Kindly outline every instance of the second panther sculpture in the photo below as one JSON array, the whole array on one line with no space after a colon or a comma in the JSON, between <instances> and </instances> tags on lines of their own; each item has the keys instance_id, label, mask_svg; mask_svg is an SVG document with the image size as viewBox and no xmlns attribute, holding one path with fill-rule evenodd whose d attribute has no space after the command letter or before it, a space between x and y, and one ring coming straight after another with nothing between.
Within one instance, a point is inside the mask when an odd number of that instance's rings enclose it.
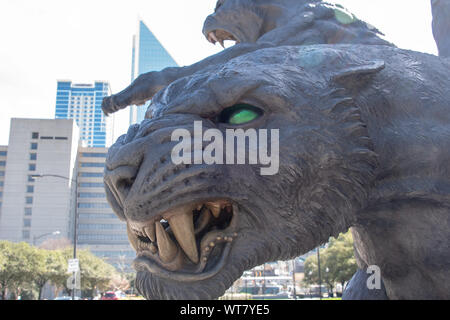
<instances>
[{"instance_id":1,"label":"second panther sculpture","mask_svg":"<svg viewBox=\"0 0 450 320\"><path fill-rule=\"evenodd\" d=\"M381 34L378 30L357 18L341 6L327 3L320 0L218 0L215 12L206 19L203 32L206 38L213 43L228 40L236 41L236 45L190 66L167 68L159 72L150 72L139 76L131 85L121 92L104 99L102 108L105 113L109 114L131 105L141 105L152 98L154 94L176 80L202 70L213 70L222 64L236 57L262 48L289 45L331 44L338 43L392 45L381 38Z\"/></svg>"}]
</instances>

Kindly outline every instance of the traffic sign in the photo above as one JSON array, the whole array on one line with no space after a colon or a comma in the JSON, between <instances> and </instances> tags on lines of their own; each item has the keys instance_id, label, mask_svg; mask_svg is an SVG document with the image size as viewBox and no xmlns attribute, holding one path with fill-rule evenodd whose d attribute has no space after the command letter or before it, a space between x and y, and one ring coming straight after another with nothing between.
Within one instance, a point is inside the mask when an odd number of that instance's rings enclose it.
<instances>
[{"instance_id":1,"label":"traffic sign","mask_svg":"<svg viewBox=\"0 0 450 320\"><path fill-rule=\"evenodd\" d=\"M68 262L68 273L74 272L78 272L80 270L79 267L79 260L77 259L69 259Z\"/></svg>"},{"instance_id":2,"label":"traffic sign","mask_svg":"<svg viewBox=\"0 0 450 320\"><path fill-rule=\"evenodd\" d=\"M76 272L68 278L66 284L68 289L70 290L79 289L77 290L81 289L81 281L80 272Z\"/></svg>"}]
</instances>

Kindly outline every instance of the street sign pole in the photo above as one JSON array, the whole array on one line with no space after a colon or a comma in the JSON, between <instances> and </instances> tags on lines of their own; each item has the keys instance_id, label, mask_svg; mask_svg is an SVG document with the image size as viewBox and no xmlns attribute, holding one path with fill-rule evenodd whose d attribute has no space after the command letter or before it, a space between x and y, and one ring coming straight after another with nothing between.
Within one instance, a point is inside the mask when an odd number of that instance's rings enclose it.
<instances>
[{"instance_id":1,"label":"street sign pole","mask_svg":"<svg viewBox=\"0 0 450 320\"><path fill-rule=\"evenodd\" d=\"M72 300L75 300L75 291L78 287L77 282L77 277L79 270L80 272L79 264L79 260L77 259L70 259L68 262L68 273L72 273L71 281L72 296Z\"/></svg>"}]
</instances>

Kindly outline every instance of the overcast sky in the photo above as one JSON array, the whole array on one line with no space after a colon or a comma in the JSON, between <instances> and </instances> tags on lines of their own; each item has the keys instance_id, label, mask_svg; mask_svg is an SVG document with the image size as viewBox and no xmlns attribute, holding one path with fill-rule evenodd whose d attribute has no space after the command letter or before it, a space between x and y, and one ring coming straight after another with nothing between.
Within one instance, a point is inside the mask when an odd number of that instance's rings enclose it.
<instances>
[{"instance_id":1,"label":"overcast sky","mask_svg":"<svg viewBox=\"0 0 450 320\"><path fill-rule=\"evenodd\" d=\"M130 83L132 35L136 32L138 17L142 18L156 36L181 66L190 64L221 50L207 42L201 32L204 18L214 10L216 0L38 0L0 0L0 145L8 144L10 118L15 117L38 118L53 118L56 98L56 79L68 79L77 82L92 82L96 80L110 80L113 92L118 92ZM400 47L435 54L437 52L431 30L431 9L429 0L336 0L359 17L375 26L386 34L386 38ZM116 119L116 136L125 132L128 126L128 110L117 113Z\"/></svg>"}]
</instances>

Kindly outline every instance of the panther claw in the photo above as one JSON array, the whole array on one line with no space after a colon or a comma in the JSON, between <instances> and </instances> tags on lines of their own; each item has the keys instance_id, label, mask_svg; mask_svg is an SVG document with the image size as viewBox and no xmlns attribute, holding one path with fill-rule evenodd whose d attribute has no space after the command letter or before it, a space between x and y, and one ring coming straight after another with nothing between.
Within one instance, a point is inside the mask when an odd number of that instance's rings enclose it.
<instances>
[{"instance_id":1,"label":"panther claw","mask_svg":"<svg viewBox=\"0 0 450 320\"><path fill-rule=\"evenodd\" d=\"M102 107L101 107L105 115L107 116L112 113L116 112L118 109L113 100L113 95L109 96L104 98L102 103Z\"/></svg>"}]
</instances>

